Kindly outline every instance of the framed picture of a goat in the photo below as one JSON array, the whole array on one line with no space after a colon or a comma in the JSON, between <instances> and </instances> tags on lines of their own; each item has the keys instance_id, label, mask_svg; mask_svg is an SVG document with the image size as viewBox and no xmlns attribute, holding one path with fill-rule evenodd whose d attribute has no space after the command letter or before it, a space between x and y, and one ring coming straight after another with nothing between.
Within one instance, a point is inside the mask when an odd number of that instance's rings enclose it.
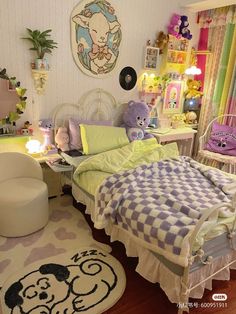
<instances>
[{"instance_id":1,"label":"framed picture of a goat","mask_svg":"<svg viewBox=\"0 0 236 314\"><path fill-rule=\"evenodd\" d=\"M122 39L121 26L115 13L114 6L104 0L96 0L92 1L86 0L79 3L73 10L71 16L71 44L73 57L78 67L85 73L91 76L98 77L103 77L110 73L115 68L119 54L119 47Z\"/></svg>"}]
</instances>

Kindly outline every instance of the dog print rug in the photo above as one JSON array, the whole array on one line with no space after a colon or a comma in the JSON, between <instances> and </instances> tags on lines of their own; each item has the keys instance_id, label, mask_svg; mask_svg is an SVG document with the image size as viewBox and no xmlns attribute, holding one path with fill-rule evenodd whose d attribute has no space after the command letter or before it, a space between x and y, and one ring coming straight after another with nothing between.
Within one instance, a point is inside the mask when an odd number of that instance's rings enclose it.
<instances>
[{"instance_id":1,"label":"dog print rug","mask_svg":"<svg viewBox=\"0 0 236 314\"><path fill-rule=\"evenodd\" d=\"M124 291L126 283L125 273L119 261L105 251L96 247L83 247L31 264L12 275L5 282L1 290L1 298L2 314L72 314L76 313L95 314L102 313L115 304L122 295Z\"/></svg>"}]
</instances>

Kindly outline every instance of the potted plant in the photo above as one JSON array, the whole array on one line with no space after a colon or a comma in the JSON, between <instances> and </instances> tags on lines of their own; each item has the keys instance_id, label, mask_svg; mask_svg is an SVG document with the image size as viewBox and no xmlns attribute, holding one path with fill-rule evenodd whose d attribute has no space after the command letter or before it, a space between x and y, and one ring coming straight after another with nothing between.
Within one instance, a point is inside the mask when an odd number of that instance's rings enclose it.
<instances>
[{"instance_id":1,"label":"potted plant","mask_svg":"<svg viewBox=\"0 0 236 314\"><path fill-rule=\"evenodd\" d=\"M50 39L51 34L50 34L52 30L50 29L42 32L38 30L32 30L28 28L27 29L27 30L29 37L27 37L21 38L28 40L34 46L28 49L32 50L37 52L37 58L35 63L36 67L36 69L42 69L46 70L48 69L48 65L47 61L44 57L46 53L51 54L53 49L57 47L57 43Z\"/></svg>"}]
</instances>

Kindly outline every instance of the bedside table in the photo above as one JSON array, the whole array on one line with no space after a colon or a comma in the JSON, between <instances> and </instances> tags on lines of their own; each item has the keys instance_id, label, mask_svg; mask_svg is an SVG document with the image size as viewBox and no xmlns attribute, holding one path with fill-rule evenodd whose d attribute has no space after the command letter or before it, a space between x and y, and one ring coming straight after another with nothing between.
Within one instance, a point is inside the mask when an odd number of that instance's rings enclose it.
<instances>
[{"instance_id":1,"label":"bedside table","mask_svg":"<svg viewBox=\"0 0 236 314\"><path fill-rule=\"evenodd\" d=\"M61 174L54 171L48 166L47 162L59 159L62 157L58 154L50 154L48 155L42 155L38 157L34 157L34 159L38 161L40 163L43 173L43 178L48 187L48 195L49 197L53 197L58 196L61 192Z\"/></svg>"},{"instance_id":2,"label":"bedside table","mask_svg":"<svg viewBox=\"0 0 236 314\"><path fill-rule=\"evenodd\" d=\"M192 154L193 147L194 141L194 137L197 132L198 131L188 127L171 129L167 132L161 135L161 129L159 130L157 129L149 130L149 133L153 134L156 137L159 144L163 144L171 142L177 142L177 143L179 150L180 155L190 156L191 158Z\"/></svg>"},{"instance_id":3,"label":"bedside table","mask_svg":"<svg viewBox=\"0 0 236 314\"><path fill-rule=\"evenodd\" d=\"M63 189L64 183L66 183L66 180L62 180L64 179L62 178L67 179L69 178L70 185L72 181L72 176L74 168L72 165L63 165L59 163L52 160L47 160L49 161L46 161L47 166L53 171L55 175L59 176L59 187L58 191L57 196L61 196ZM67 174L68 172L69 176Z\"/></svg>"}]
</instances>

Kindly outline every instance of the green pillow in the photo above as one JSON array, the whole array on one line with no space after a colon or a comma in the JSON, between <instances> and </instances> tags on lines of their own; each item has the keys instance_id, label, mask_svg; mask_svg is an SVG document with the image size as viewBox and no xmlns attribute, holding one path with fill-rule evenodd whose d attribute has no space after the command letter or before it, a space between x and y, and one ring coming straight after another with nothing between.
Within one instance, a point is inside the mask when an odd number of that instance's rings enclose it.
<instances>
[{"instance_id":1,"label":"green pillow","mask_svg":"<svg viewBox=\"0 0 236 314\"><path fill-rule=\"evenodd\" d=\"M94 154L99 153L121 147L128 144L129 140L126 133L126 129L121 127L120 127L93 125L80 124L80 128L82 144L84 154Z\"/></svg>"}]
</instances>

